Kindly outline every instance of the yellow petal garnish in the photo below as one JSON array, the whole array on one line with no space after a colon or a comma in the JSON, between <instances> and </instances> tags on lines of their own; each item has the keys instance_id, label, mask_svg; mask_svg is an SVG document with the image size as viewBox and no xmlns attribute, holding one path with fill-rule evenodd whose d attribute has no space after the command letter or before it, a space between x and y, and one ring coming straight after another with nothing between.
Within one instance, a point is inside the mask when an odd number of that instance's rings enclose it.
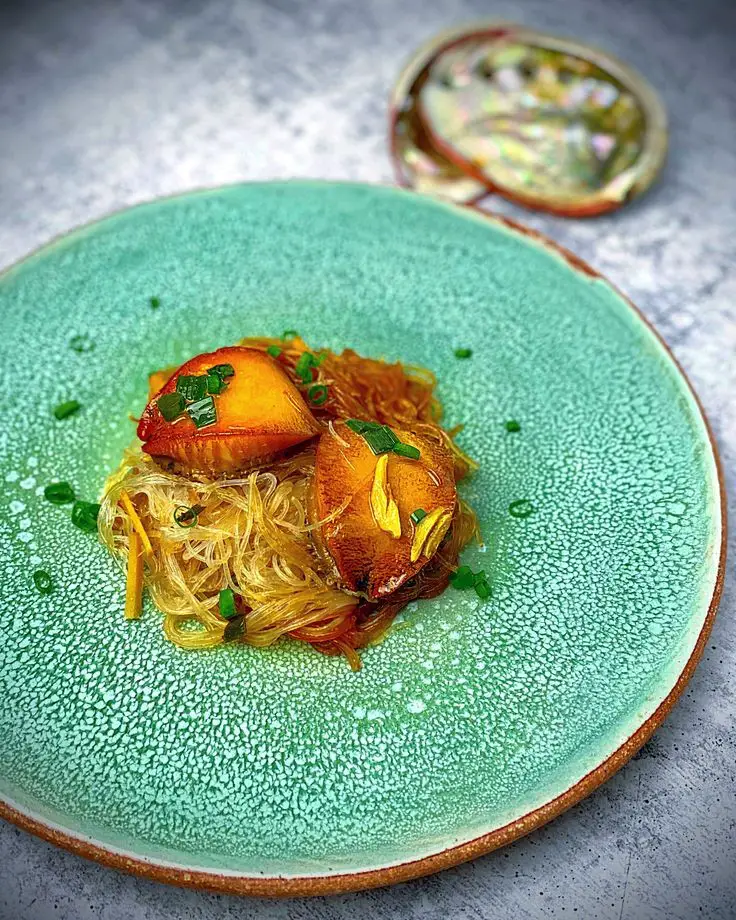
<instances>
[{"instance_id":1,"label":"yellow petal garnish","mask_svg":"<svg viewBox=\"0 0 736 920\"><path fill-rule=\"evenodd\" d=\"M437 508L430 512L416 525L411 549L410 558L413 563L423 554L429 558L436 550L449 525L452 516L451 513L442 508Z\"/></svg>"},{"instance_id":2,"label":"yellow petal garnish","mask_svg":"<svg viewBox=\"0 0 736 920\"><path fill-rule=\"evenodd\" d=\"M142 551L146 556L150 556L153 552L151 542L127 492L124 489L120 494L120 500L130 519L133 530L137 533L140 539Z\"/></svg>"},{"instance_id":3,"label":"yellow petal garnish","mask_svg":"<svg viewBox=\"0 0 736 920\"><path fill-rule=\"evenodd\" d=\"M125 619L135 619L140 616L141 610L143 583L143 555L142 542L136 530L132 530L129 537L129 551L127 567L126 592L126 599L124 613Z\"/></svg>"},{"instance_id":4,"label":"yellow petal garnish","mask_svg":"<svg viewBox=\"0 0 736 920\"><path fill-rule=\"evenodd\" d=\"M401 526L398 507L392 495L387 476L388 454L382 454L377 461L371 492L371 507L375 521L381 529L398 539L401 535Z\"/></svg>"},{"instance_id":5,"label":"yellow petal garnish","mask_svg":"<svg viewBox=\"0 0 736 920\"><path fill-rule=\"evenodd\" d=\"M437 521L432 531L429 535L424 545L422 552L429 559L434 555L446 533L452 518L452 513L446 511Z\"/></svg>"}]
</instances>

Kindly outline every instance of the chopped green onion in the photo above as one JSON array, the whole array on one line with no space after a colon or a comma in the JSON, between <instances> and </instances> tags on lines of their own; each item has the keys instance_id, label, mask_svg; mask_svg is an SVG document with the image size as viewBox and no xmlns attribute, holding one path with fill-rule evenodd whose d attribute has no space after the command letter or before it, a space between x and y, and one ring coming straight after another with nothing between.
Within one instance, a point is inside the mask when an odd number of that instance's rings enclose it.
<instances>
[{"instance_id":1,"label":"chopped green onion","mask_svg":"<svg viewBox=\"0 0 736 920\"><path fill-rule=\"evenodd\" d=\"M227 380L217 375L212 374L208 374L206 378L206 390L208 394L215 395L221 394L228 386Z\"/></svg>"},{"instance_id":2,"label":"chopped green onion","mask_svg":"<svg viewBox=\"0 0 736 920\"><path fill-rule=\"evenodd\" d=\"M346 424L349 429L363 437L374 454L378 455L392 451L415 459L420 456L419 451L409 445L402 444L396 435L388 426L373 422L356 419L347 419ZM401 450L396 449L401 446Z\"/></svg>"},{"instance_id":3,"label":"chopped green onion","mask_svg":"<svg viewBox=\"0 0 736 920\"><path fill-rule=\"evenodd\" d=\"M460 567L454 572L451 573L449 577L451 582L455 588L461 590L473 587L474 585L474 574L469 566L464 565Z\"/></svg>"},{"instance_id":4,"label":"chopped green onion","mask_svg":"<svg viewBox=\"0 0 736 920\"><path fill-rule=\"evenodd\" d=\"M296 375L300 377L303 383L310 383L313 378L313 368L316 366L314 356L309 352L303 352L296 363L295 370Z\"/></svg>"},{"instance_id":5,"label":"chopped green onion","mask_svg":"<svg viewBox=\"0 0 736 920\"><path fill-rule=\"evenodd\" d=\"M479 598L484 600L491 596L491 590L488 583L485 571L481 570L474 574L469 566L462 566L450 574L450 581L456 589L462 590L473 588Z\"/></svg>"},{"instance_id":6,"label":"chopped green onion","mask_svg":"<svg viewBox=\"0 0 736 920\"><path fill-rule=\"evenodd\" d=\"M228 363L223 363L211 367L207 369L207 375L214 375L223 378L234 376L235 371L232 365Z\"/></svg>"},{"instance_id":7,"label":"chopped green onion","mask_svg":"<svg viewBox=\"0 0 736 920\"><path fill-rule=\"evenodd\" d=\"M229 620L223 634L223 641L226 642L235 641L243 637L245 633L245 614L240 614Z\"/></svg>"},{"instance_id":8,"label":"chopped green onion","mask_svg":"<svg viewBox=\"0 0 736 920\"><path fill-rule=\"evenodd\" d=\"M362 430L361 435L367 443L372 452L376 455L390 452L400 443L397 437L391 429L386 425L375 427Z\"/></svg>"},{"instance_id":9,"label":"chopped green onion","mask_svg":"<svg viewBox=\"0 0 736 920\"><path fill-rule=\"evenodd\" d=\"M158 398L157 403L159 410L166 421L172 422L182 414L185 408L185 398L180 392L173 392L164 395Z\"/></svg>"},{"instance_id":10,"label":"chopped green onion","mask_svg":"<svg viewBox=\"0 0 736 920\"><path fill-rule=\"evenodd\" d=\"M474 588L476 593L479 598L484 600L490 597L491 591L487 581L485 577L474 584Z\"/></svg>"},{"instance_id":11,"label":"chopped green onion","mask_svg":"<svg viewBox=\"0 0 736 920\"><path fill-rule=\"evenodd\" d=\"M150 305L152 309L157 309L160 305L160 301L159 297L155 296L152 296L149 301Z\"/></svg>"},{"instance_id":12,"label":"chopped green onion","mask_svg":"<svg viewBox=\"0 0 736 920\"><path fill-rule=\"evenodd\" d=\"M208 396L189 405L186 410L187 413L194 423L198 430L199 429L215 424L217 420L217 413L214 400L212 396Z\"/></svg>"},{"instance_id":13,"label":"chopped green onion","mask_svg":"<svg viewBox=\"0 0 736 920\"><path fill-rule=\"evenodd\" d=\"M72 523L80 529L88 533L92 533L97 531L97 519L100 508L100 504L78 500L73 505L71 516Z\"/></svg>"},{"instance_id":14,"label":"chopped green onion","mask_svg":"<svg viewBox=\"0 0 736 920\"><path fill-rule=\"evenodd\" d=\"M508 432L515 433L520 431L521 429L520 423L516 420L510 419L505 422L505 427Z\"/></svg>"},{"instance_id":15,"label":"chopped green onion","mask_svg":"<svg viewBox=\"0 0 736 920\"><path fill-rule=\"evenodd\" d=\"M396 454L411 459L419 459L421 455L419 449L411 445L400 442L394 446L393 451Z\"/></svg>"},{"instance_id":16,"label":"chopped green onion","mask_svg":"<svg viewBox=\"0 0 736 920\"><path fill-rule=\"evenodd\" d=\"M81 408L81 404L75 400L70 400L57 405L53 412L54 416L59 420L62 420L76 413Z\"/></svg>"},{"instance_id":17,"label":"chopped green onion","mask_svg":"<svg viewBox=\"0 0 736 920\"><path fill-rule=\"evenodd\" d=\"M53 585L51 577L48 572L39 569L34 572L32 578L35 586L39 593L43 595L48 595L52 593L53 589Z\"/></svg>"},{"instance_id":18,"label":"chopped green onion","mask_svg":"<svg viewBox=\"0 0 736 920\"><path fill-rule=\"evenodd\" d=\"M268 355L276 359L282 353L282 349L279 347L274 345L270 345L266 350Z\"/></svg>"},{"instance_id":19,"label":"chopped green onion","mask_svg":"<svg viewBox=\"0 0 736 920\"><path fill-rule=\"evenodd\" d=\"M310 401L316 406L321 406L327 401L328 395L328 387L323 384L317 384L310 387L307 394Z\"/></svg>"},{"instance_id":20,"label":"chopped green onion","mask_svg":"<svg viewBox=\"0 0 736 920\"><path fill-rule=\"evenodd\" d=\"M419 523L427 516L427 512L423 508L419 508L411 513L410 518L411 522L415 524L415 525Z\"/></svg>"},{"instance_id":21,"label":"chopped green onion","mask_svg":"<svg viewBox=\"0 0 736 920\"><path fill-rule=\"evenodd\" d=\"M95 347L94 343L85 333L80 335L76 335L70 339L69 345L72 350L79 353L84 353L92 351Z\"/></svg>"},{"instance_id":22,"label":"chopped green onion","mask_svg":"<svg viewBox=\"0 0 736 920\"><path fill-rule=\"evenodd\" d=\"M472 357L472 350L469 348L456 348L454 352L455 357L459 359L466 359Z\"/></svg>"},{"instance_id":23,"label":"chopped green onion","mask_svg":"<svg viewBox=\"0 0 736 920\"><path fill-rule=\"evenodd\" d=\"M290 340L299 337L299 333L293 329L288 329L283 332L281 336L281 340Z\"/></svg>"},{"instance_id":24,"label":"chopped green onion","mask_svg":"<svg viewBox=\"0 0 736 920\"><path fill-rule=\"evenodd\" d=\"M235 596L233 591L228 588L220 591L219 596L219 612L222 617L226 619L231 619L236 616L238 612L235 603Z\"/></svg>"},{"instance_id":25,"label":"chopped green onion","mask_svg":"<svg viewBox=\"0 0 736 920\"><path fill-rule=\"evenodd\" d=\"M207 393L207 375L180 375L176 382L176 392L180 394L187 401L194 402L202 399Z\"/></svg>"},{"instance_id":26,"label":"chopped green onion","mask_svg":"<svg viewBox=\"0 0 736 920\"><path fill-rule=\"evenodd\" d=\"M319 367L323 362L327 356L326 351L317 356L309 352L303 352L300 356L295 367L295 372L301 379L304 384L310 383L313 378L313 370Z\"/></svg>"},{"instance_id":27,"label":"chopped green onion","mask_svg":"<svg viewBox=\"0 0 736 920\"><path fill-rule=\"evenodd\" d=\"M522 499L512 502L508 507L509 512L514 518L524 519L530 516L535 511L534 507L530 501L526 499Z\"/></svg>"},{"instance_id":28,"label":"chopped green onion","mask_svg":"<svg viewBox=\"0 0 736 920\"><path fill-rule=\"evenodd\" d=\"M199 514L204 510L204 506L197 504L191 507L185 506L178 506L175 510L173 516L175 523L179 526L186 529L193 527L198 521Z\"/></svg>"},{"instance_id":29,"label":"chopped green onion","mask_svg":"<svg viewBox=\"0 0 736 920\"><path fill-rule=\"evenodd\" d=\"M65 482L59 482L47 485L44 490L44 497L52 503L60 505L72 503L75 499L75 494L73 489L69 483Z\"/></svg>"},{"instance_id":30,"label":"chopped green onion","mask_svg":"<svg viewBox=\"0 0 736 920\"><path fill-rule=\"evenodd\" d=\"M345 421L348 428L357 434L361 435L370 427L381 427L376 423L367 422L357 419L349 419Z\"/></svg>"}]
</instances>

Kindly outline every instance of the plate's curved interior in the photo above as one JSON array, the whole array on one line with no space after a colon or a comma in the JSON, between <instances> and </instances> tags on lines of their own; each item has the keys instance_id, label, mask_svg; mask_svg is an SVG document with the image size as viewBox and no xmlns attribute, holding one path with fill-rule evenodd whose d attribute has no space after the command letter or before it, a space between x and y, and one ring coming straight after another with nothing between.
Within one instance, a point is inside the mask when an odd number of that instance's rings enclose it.
<instances>
[{"instance_id":1,"label":"plate's curved interior","mask_svg":"<svg viewBox=\"0 0 736 920\"><path fill-rule=\"evenodd\" d=\"M654 335L608 285L570 267L561 257L501 224L396 190L316 182L242 186L166 200L127 211L56 242L0 277L0 345L4 399L0 446L0 617L0 793L19 809L122 852L182 866L251 875L310 875L365 870L418 858L492 830L554 798L607 758L669 694L701 630L716 578L721 525L715 462L702 418L686 384ZM68 512L43 501L42 485L63 478L92 499L134 432L127 413L141 411L148 371L254 333L276 334L294 326L312 343L427 365L437 371L448 424L466 423L461 442L482 464L464 495L478 509L488 550L467 552L467 563L490 572L494 597L487 604L456 590L411 608L381 645L366 652L360 674L294 643L263 651L238 646L188 654L166 643L153 608L134 624L123 621L123 576L96 541L71 526ZM36 567L50 571L58 588L49 598L37 595L30 578ZM83 411L61 423L51 409L69 397L81 400ZM509 516L508 505L527 498L536 510L527 520ZM80 355L67 345L74 335L88 335L95 349ZM456 360L456 346L473 347L472 360ZM506 432L507 418L520 420L521 433Z\"/></svg>"}]
</instances>

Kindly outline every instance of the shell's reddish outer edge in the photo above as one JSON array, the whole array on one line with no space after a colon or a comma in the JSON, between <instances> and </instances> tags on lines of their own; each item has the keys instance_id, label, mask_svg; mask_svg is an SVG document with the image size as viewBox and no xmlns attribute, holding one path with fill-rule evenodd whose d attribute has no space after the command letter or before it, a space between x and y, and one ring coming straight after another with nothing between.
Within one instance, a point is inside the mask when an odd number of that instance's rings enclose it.
<instances>
[{"instance_id":1,"label":"shell's reddish outer edge","mask_svg":"<svg viewBox=\"0 0 736 920\"><path fill-rule=\"evenodd\" d=\"M131 857L45 823L0 800L0 816L44 840L104 865L170 884L232 894L273 897L324 895L386 886L430 874L478 857L514 841L547 823L583 799L612 776L631 759L665 720L689 682L703 653L713 626L724 585L727 542L727 509L725 483L718 447L701 403L682 367L655 328L632 301L586 263L552 240L509 219L487 213L469 204L468 209L492 222L498 222L537 241L562 258L575 270L584 272L587 276L606 281L654 335L679 372L698 408L711 445L718 479L721 525L721 540L717 573L707 613L693 650L671 691L649 718L603 762L553 800L500 828L461 844L423 858L364 872L319 876L272 877L227 875L215 872L187 869Z\"/></svg>"}]
</instances>

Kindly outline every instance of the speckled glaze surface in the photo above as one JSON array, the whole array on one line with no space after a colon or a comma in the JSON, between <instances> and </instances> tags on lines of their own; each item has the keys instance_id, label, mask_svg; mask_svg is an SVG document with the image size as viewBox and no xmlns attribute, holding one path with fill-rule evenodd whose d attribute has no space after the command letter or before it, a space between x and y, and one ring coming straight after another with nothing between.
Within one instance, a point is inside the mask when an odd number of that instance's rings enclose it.
<instances>
[{"instance_id":1,"label":"speckled glaze surface","mask_svg":"<svg viewBox=\"0 0 736 920\"><path fill-rule=\"evenodd\" d=\"M655 336L615 290L503 223L400 191L347 184L287 183L239 186L155 202L87 227L39 252L0 278L2 379L8 393L19 367L34 366L33 397L6 406L0 446L0 593L5 640L0 648L0 790L18 811L106 848L141 860L239 877L320 877L375 870L427 857L493 831L554 800L609 758L668 698L697 642L717 583L722 531L717 470L705 425L687 384ZM127 413L141 410L149 370L251 334L276 333L294 325L313 343L425 364L437 371L448 423L466 422L462 443L482 464L464 493L479 513L488 550L467 552L466 561L491 573L494 599L485 605L458 591L411 608L383 644L367 653L361 674L292 644L262 651L238 647L188 654L166 643L154 609L133 625L122 620L123 578L97 542L71 527L68 513L43 501L43 484L63 478L92 499L133 432ZM56 583L55 594L40 598L29 579L35 567L47 568ZM79 415L57 423L50 410L67 397L84 403ZM508 514L510 502L529 499L535 512L523 521ZM80 356L67 345L76 334L89 335L95 349ZM452 349L472 345L473 359L458 362ZM504 420L519 419L521 432L507 433Z\"/></svg>"}]
</instances>

